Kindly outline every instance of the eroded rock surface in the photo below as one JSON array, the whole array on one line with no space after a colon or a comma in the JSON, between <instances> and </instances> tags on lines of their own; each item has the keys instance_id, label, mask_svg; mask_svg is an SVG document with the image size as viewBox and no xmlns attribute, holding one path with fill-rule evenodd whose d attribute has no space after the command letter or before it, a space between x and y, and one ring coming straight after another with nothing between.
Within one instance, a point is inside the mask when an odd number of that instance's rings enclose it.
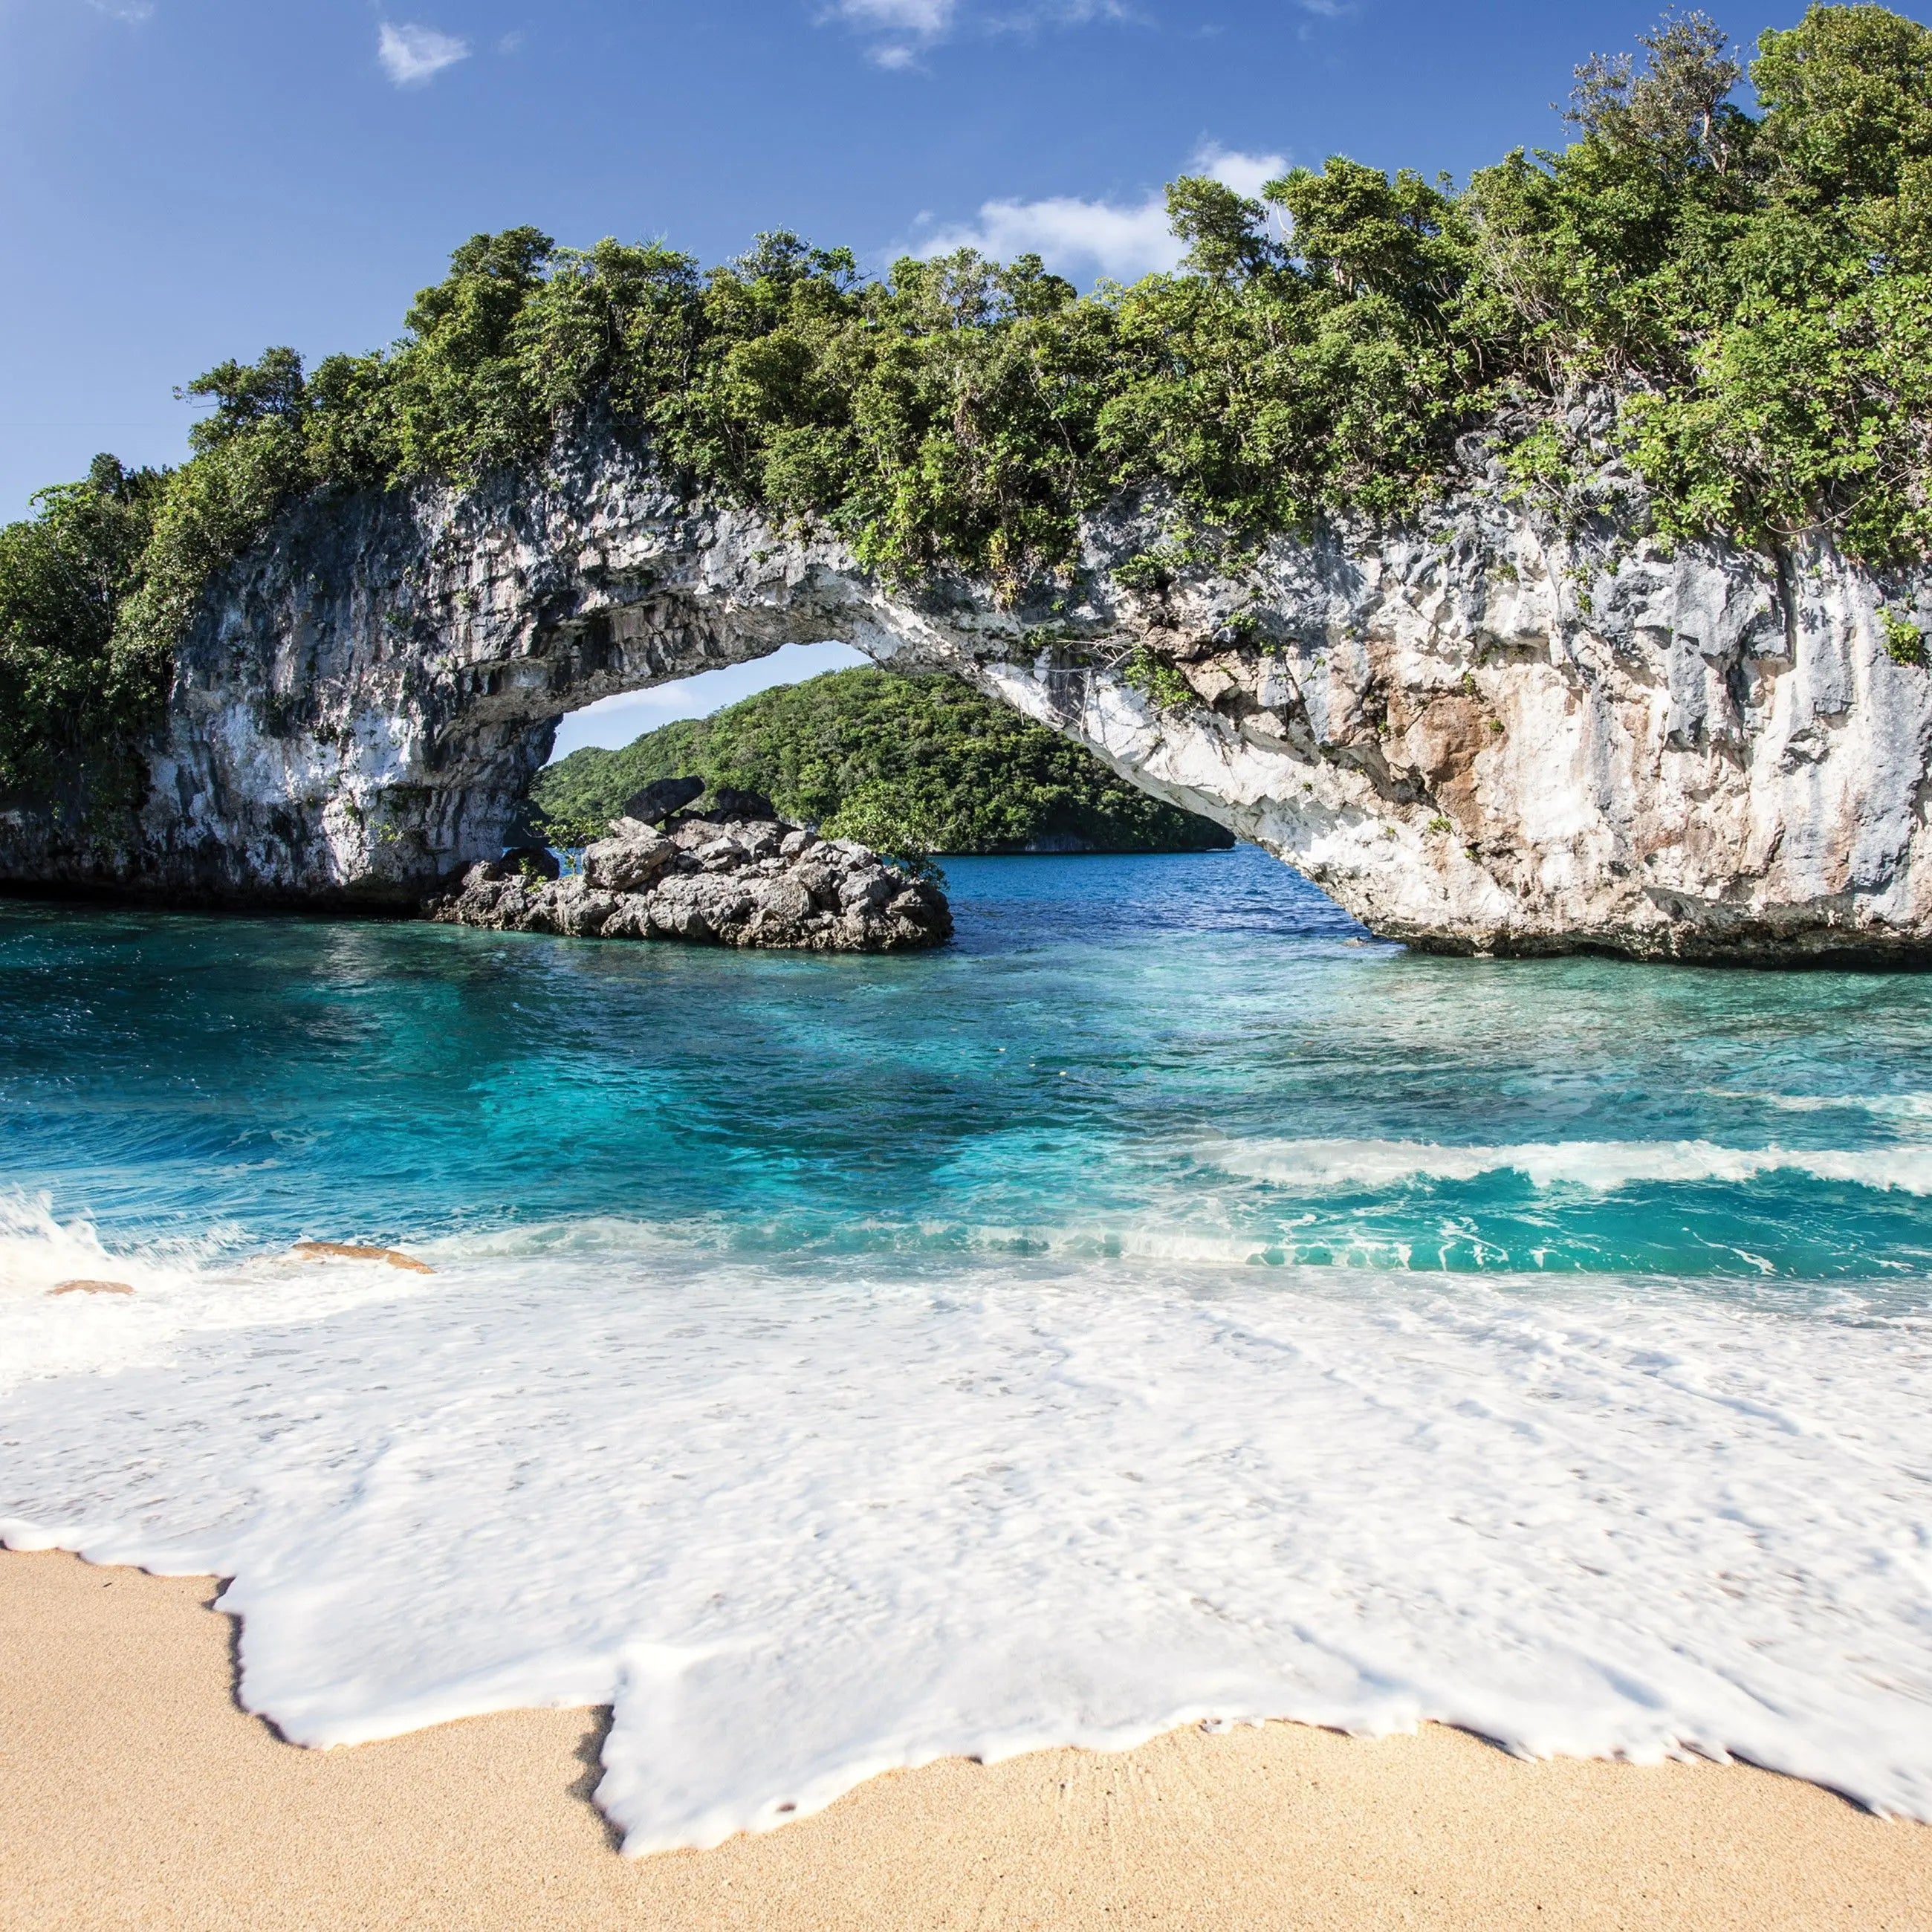
<instances>
[{"instance_id":1,"label":"eroded rock surface","mask_svg":"<svg viewBox=\"0 0 1932 1932\"><path fill-rule=\"evenodd\" d=\"M1580 533L1517 505L1473 449L1468 486L1414 527L1278 538L1225 567L1147 570L1171 524L1159 502L1123 501L1088 525L1077 567L1012 603L993 584L953 578L908 590L872 578L838 543L776 529L752 513L680 500L634 452L593 440L556 453L540 478L504 477L466 496L434 490L305 502L212 586L185 644L146 802L131 818L40 800L0 800L0 883L103 886L181 901L416 907L525 840L526 793L562 713L601 698L765 654L784 642L844 639L884 662L951 670L1082 742L1155 796L1215 819L1298 867L1378 933L1446 950L1525 953L1594 946L1636 956L1762 962L1932 959L1932 835L1927 828L1932 679L1898 644L1932 626L1932 581L1874 576L1812 536L1778 554L1656 543L1634 489ZM579 920L601 886L535 887L530 917Z\"/></svg>"},{"instance_id":2,"label":"eroded rock surface","mask_svg":"<svg viewBox=\"0 0 1932 1932\"><path fill-rule=\"evenodd\" d=\"M834 952L900 952L934 946L950 936L952 922L945 897L930 880L912 878L868 848L848 840L824 840L806 829L772 819L678 818L663 832L632 818L613 821L610 836L589 847L580 873L554 881L530 876L500 860L471 867L458 892L429 905L430 916L446 922L587 938L678 940L734 946Z\"/></svg>"}]
</instances>

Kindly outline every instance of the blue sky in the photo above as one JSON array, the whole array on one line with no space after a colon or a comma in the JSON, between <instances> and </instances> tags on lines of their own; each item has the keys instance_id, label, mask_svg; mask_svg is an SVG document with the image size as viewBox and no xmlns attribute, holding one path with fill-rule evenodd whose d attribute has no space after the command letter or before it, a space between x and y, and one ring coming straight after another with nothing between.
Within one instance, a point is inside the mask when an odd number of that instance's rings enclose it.
<instances>
[{"instance_id":1,"label":"blue sky","mask_svg":"<svg viewBox=\"0 0 1932 1932\"><path fill-rule=\"evenodd\" d=\"M172 388L220 358L286 341L311 356L392 340L412 292L437 277L450 248L476 230L531 221L568 243L661 236L711 260L736 253L760 227L852 245L869 266L944 238L1040 249L1076 280L1157 266L1165 244L1153 197L1174 173L1206 166L1246 186L1276 157L1316 164L1330 152L1461 175L1516 143L1552 142L1570 68L1590 51L1624 47L1658 5L1395 0L720 0L696 8L634 0L0 0L0 215L13 297L0 311L0 517L21 514L32 489L81 472L97 449L152 463L179 459L190 413ZM1797 0L1735 11L1712 8L1741 38L1797 17Z\"/></svg>"}]
</instances>

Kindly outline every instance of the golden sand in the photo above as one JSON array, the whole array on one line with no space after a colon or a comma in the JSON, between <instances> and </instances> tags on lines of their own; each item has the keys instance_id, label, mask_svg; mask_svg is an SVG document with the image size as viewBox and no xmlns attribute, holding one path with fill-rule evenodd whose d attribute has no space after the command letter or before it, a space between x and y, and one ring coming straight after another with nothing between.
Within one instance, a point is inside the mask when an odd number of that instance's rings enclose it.
<instances>
[{"instance_id":1,"label":"golden sand","mask_svg":"<svg viewBox=\"0 0 1932 1932\"><path fill-rule=\"evenodd\" d=\"M1925 1931L1932 1927L1932 1828L1876 1820L1817 1788L1739 1766L1522 1762L1447 1729L1370 1743L1294 1725L1172 1734L1120 1755L1049 1750L988 1767L956 1760L875 1779L820 1814L710 1851L626 1860L591 1804L602 1714L530 1711L470 1720L357 1749L316 1754L286 1745L232 1702L232 1624L210 1608L212 1583L86 1566L64 1555L0 1554L0 1928L94 1932L605 1932L605 1928L1654 1928Z\"/></svg>"}]
</instances>

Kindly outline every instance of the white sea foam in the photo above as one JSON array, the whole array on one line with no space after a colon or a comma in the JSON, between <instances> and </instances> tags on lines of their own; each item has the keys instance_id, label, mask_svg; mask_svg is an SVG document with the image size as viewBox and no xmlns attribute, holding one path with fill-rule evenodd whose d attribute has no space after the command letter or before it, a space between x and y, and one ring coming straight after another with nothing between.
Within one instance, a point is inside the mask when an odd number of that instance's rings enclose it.
<instances>
[{"instance_id":1,"label":"white sea foam","mask_svg":"<svg viewBox=\"0 0 1932 1932\"><path fill-rule=\"evenodd\" d=\"M1538 1188L1564 1187L1607 1192L1646 1183L1747 1182L1768 1173L1788 1172L1876 1190L1932 1195L1932 1146L1908 1145L1856 1150L1730 1148L1704 1140L1537 1142L1511 1145L1461 1145L1382 1139L1284 1139L1246 1143L1214 1142L1202 1148L1203 1160L1223 1172L1261 1179L1288 1188L1324 1192L1383 1188L1418 1181L1466 1181L1501 1172L1521 1174Z\"/></svg>"},{"instance_id":2,"label":"white sea foam","mask_svg":"<svg viewBox=\"0 0 1932 1932\"><path fill-rule=\"evenodd\" d=\"M165 1360L180 1335L257 1325L264 1320L314 1318L370 1299L388 1302L410 1292L414 1277L399 1283L386 1266L292 1258L285 1249L265 1250L232 1224L111 1249L85 1217L58 1218L46 1198L0 1194L0 1391L22 1379L82 1371L101 1372ZM64 1282L116 1282L129 1294L55 1294Z\"/></svg>"},{"instance_id":3,"label":"white sea foam","mask_svg":"<svg viewBox=\"0 0 1932 1932\"><path fill-rule=\"evenodd\" d=\"M127 1258L111 1257L90 1223L82 1219L60 1222L45 1196L26 1198L0 1196L0 1296L11 1299L48 1294L64 1280L125 1279L134 1265ZM144 1283L152 1288L176 1272L150 1261L140 1264Z\"/></svg>"},{"instance_id":4,"label":"white sea foam","mask_svg":"<svg viewBox=\"0 0 1932 1932\"><path fill-rule=\"evenodd\" d=\"M784 1280L659 1242L632 1260L613 1226L439 1246L436 1276L220 1274L159 1297L188 1312L112 1357L117 1373L38 1373L0 1395L0 1535L110 1559L232 1576L225 1604L242 1615L243 1699L302 1742L329 1745L517 1704L615 1702L599 1798L636 1850L706 1842L813 1809L882 1767L1066 1742L1119 1746L1183 1720L1292 1716L1376 1732L1441 1718L1539 1752L1735 1752L1921 1817L1932 1809L1932 1336L1874 1312L1778 1316L1659 1283L1465 1279L1454 1288L1328 1270L1191 1273L984 1260ZM111 1310L66 1300L9 1304L40 1338L138 1320L139 1299ZM323 1307L337 1279L359 1282L359 1300Z\"/></svg>"}]
</instances>

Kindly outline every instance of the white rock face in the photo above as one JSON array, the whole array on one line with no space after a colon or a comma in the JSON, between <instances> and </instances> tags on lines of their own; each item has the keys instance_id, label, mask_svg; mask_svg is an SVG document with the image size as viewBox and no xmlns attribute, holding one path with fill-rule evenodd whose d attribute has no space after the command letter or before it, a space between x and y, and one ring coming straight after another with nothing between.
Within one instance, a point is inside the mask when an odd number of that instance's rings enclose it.
<instances>
[{"instance_id":1,"label":"white rock face","mask_svg":"<svg viewBox=\"0 0 1932 1932\"><path fill-rule=\"evenodd\" d=\"M1035 715L1070 728L1148 789L1215 818L1294 864L1377 932L1443 950L1524 953L1594 946L1643 956L1797 961L1826 955L1907 953L1925 947L1932 926L1924 803L1932 729L1932 677L1889 654L1880 611L1922 621L1920 586L1894 593L1815 540L1778 564L1735 549L1669 551L1654 543L1564 543L1498 506L1466 499L1426 530L1370 542L1271 545L1239 585L1213 580L1171 596L1166 641L1205 708L1160 713L1117 679L1093 682L1071 708L1036 664L982 664L980 679Z\"/></svg>"},{"instance_id":2,"label":"white rock face","mask_svg":"<svg viewBox=\"0 0 1932 1932\"><path fill-rule=\"evenodd\" d=\"M139 821L82 825L28 804L0 812L0 880L140 891L174 899L412 906L523 837L519 815L561 715L598 698L763 655L788 641L844 639L884 662L950 670L1084 744L1150 793L1217 820L1299 868L1376 932L1445 950L1528 952L1596 947L1640 956L1793 963L1826 957L1932 957L1932 866L1925 814L1932 674L1892 658L1882 613L1932 626L1932 585L1882 582L1812 538L1780 560L1723 547L1666 550L1612 528L1566 539L1485 490L1449 502L1418 529L1276 540L1228 574L1193 573L1160 590L1124 590L1109 572L1157 542L1156 518L1130 506L1093 524L1079 570L1016 609L965 579L898 590L872 579L836 543L778 532L753 514L681 502L638 460L608 445L584 448L533 485L308 502L212 586L188 640Z\"/></svg>"}]
</instances>

